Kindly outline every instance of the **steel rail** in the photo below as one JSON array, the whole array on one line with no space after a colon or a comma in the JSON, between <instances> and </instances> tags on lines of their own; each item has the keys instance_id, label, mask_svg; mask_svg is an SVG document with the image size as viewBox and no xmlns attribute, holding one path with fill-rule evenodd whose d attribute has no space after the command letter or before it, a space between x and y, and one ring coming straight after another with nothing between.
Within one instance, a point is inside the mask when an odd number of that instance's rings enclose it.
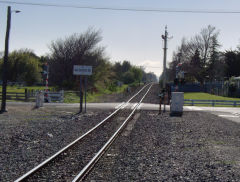
<instances>
[{"instance_id":1,"label":"steel rail","mask_svg":"<svg viewBox=\"0 0 240 182\"><path fill-rule=\"evenodd\" d=\"M120 110L121 110L124 105L126 105L135 97L145 88L152 83L149 83L142 88L134 95L125 103L125 102L121 104L119 108L117 109L112 113L104 119L99 123L92 128L84 134L82 135L78 138L66 146L61 149L50 157L32 169L14 181L15 182L20 182L26 179L42 168L44 166L54 159L62 153L71 147L82 139L88 135L104 123L113 116Z\"/></svg>"},{"instance_id":2,"label":"steel rail","mask_svg":"<svg viewBox=\"0 0 240 182\"><path fill-rule=\"evenodd\" d=\"M89 172L94 166L105 152L107 150L117 137L126 125L131 117L132 117L136 110L142 102L143 100L150 90L152 86L153 85L151 85L140 101L135 107L134 109L131 113L125 120L123 123L118 129L112 136L105 144L96 154L89 162L80 172L73 180L72 182L76 182L84 179Z\"/></svg>"}]
</instances>

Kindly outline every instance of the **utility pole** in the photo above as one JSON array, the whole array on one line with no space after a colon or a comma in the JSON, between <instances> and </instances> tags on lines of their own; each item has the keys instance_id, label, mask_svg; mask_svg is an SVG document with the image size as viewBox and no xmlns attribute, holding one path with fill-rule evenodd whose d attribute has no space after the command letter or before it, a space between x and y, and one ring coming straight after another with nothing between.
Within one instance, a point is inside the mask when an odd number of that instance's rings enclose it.
<instances>
[{"instance_id":1,"label":"utility pole","mask_svg":"<svg viewBox=\"0 0 240 182\"><path fill-rule=\"evenodd\" d=\"M165 28L165 35L162 35L162 39L164 40L164 46L163 51L164 49L163 65L163 89L166 89L166 66L167 52L167 40L169 39L167 29L167 25Z\"/></svg>"},{"instance_id":2,"label":"utility pole","mask_svg":"<svg viewBox=\"0 0 240 182\"><path fill-rule=\"evenodd\" d=\"M163 86L162 93L164 108L163 112L167 111L166 110L165 101L166 103L165 99L166 89L166 68L167 52L167 42L169 38L170 40L170 37L168 37L167 26L165 26L165 33L166 34L162 35L162 39L164 40L164 46L163 51L164 49L163 65Z\"/></svg>"},{"instance_id":3,"label":"utility pole","mask_svg":"<svg viewBox=\"0 0 240 182\"><path fill-rule=\"evenodd\" d=\"M5 43L4 60L3 65L2 86L2 98L1 109L0 114L6 112L7 112L6 107L6 99L7 85L7 81L8 65L8 61L9 43L10 30L11 22L11 14L12 12L19 13L22 11L16 10L11 11L11 6L8 6L7 13L7 25L6 32Z\"/></svg>"},{"instance_id":4,"label":"utility pole","mask_svg":"<svg viewBox=\"0 0 240 182\"><path fill-rule=\"evenodd\" d=\"M10 28L11 22L11 8L12 7L8 6L7 17L7 25L5 41L5 48L4 57L3 68L3 72L2 79L3 77L2 90L2 101L0 114L1 113L8 111L6 109L6 96L7 84L7 80L8 64L7 66L8 61L8 57L9 41Z\"/></svg>"},{"instance_id":5,"label":"utility pole","mask_svg":"<svg viewBox=\"0 0 240 182\"><path fill-rule=\"evenodd\" d=\"M82 85L82 75L80 75L80 108L79 113L82 113L83 103L83 98Z\"/></svg>"}]
</instances>

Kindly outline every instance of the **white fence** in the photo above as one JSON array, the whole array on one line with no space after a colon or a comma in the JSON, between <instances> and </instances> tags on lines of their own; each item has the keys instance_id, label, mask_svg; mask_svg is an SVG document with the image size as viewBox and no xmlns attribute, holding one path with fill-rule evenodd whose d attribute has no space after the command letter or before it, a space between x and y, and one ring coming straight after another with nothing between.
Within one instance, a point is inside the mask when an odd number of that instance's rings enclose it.
<instances>
[{"instance_id":1,"label":"white fence","mask_svg":"<svg viewBox=\"0 0 240 182\"><path fill-rule=\"evenodd\" d=\"M235 106L240 106L240 101L235 100L229 101L231 100L197 100L189 99L185 99L184 102L185 105L193 105L191 106L198 105L205 105L218 106L216 105L221 106L232 106L237 107Z\"/></svg>"},{"instance_id":2,"label":"white fence","mask_svg":"<svg viewBox=\"0 0 240 182\"><path fill-rule=\"evenodd\" d=\"M44 92L44 98L45 102L64 102L64 90L62 90L58 92Z\"/></svg>"}]
</instances>

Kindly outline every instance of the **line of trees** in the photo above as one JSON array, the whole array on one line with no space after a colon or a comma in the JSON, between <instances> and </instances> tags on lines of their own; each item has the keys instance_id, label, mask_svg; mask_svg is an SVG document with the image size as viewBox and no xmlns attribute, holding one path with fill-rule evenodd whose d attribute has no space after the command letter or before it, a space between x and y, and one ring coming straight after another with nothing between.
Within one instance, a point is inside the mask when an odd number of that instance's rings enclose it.
<instances>
[{"instance_id":1,"label":"line of trees","mask_svg":"<svg viewBox=\"0 0 240 182\"><path fill-rule=\"evenodd\" d=\"M170 81L174 80L176 73L176 68L179 63L181 63L181 68L185 73L185 78L186 82L198 82L202 83L205 81L226 80L233 76L240 76L240 49L234 50L219 51L221 45L218 39L219 35L219 30L216 29L216 27L210 25L201 30L200 33L189 39L183 38L181 44L174 53L172 62L169 65L169 69L167 70L167 74Z\"/></svg>"},{"instance_id":2,"label":"line of trees","mask_svg":"<svg viewBox=\"0 0 240 182\"><path fill-rule=\"evenodd\" d=\"M41 80L41 76L42 66L41 59L32 51L28 49L19 49L21 50L11 52L9 55L8 63L8 67L7 78L9 81L16 82L23 82L27 84L28 85L32 85L35 83L39 83ZM3 59L4 58L0 59L0 77L2 80L3 63Z\"/></svg>"},{"instance_id":3,"label":"line of trees","mask_svg":"<svg viewBox=\"0 0 240 182\"><path fill-rule=\"evenodd\" d=\"M91 65L93 68L93 75L89 77L89 82L90 87L113 88L120 82L128 84L151 81L157 81L157 76L153 73L147 73L141 68L133 65L128 61L111 63L106 55L104 47L99 46L99 43L102 39L100 31L96 31L92 29L88 29L87 31L81 34L74 34L68 37L54 41L50 45L50 52L48 56L38 57L33 51L26 49L15 51L9 54L8 73L8 80L15 82L24 82L28 85L32 85L36 83L43 82L42 76L44 64L47 62L49 66L49 84L62 88L66 88L70 89L74 88L78 88L79 81L76 76L73 75L73 65ZM0 72L2 72L2 59L0 59Z\"/></svg>"}]
</instances>

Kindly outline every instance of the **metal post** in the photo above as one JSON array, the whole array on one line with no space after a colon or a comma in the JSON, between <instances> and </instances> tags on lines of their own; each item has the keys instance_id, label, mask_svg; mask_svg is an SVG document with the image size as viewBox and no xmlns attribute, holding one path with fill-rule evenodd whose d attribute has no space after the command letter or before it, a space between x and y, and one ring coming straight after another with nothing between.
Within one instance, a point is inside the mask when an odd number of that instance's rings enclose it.
<instances>
[{"instance_id":1,"label":"metal post","mask_svg":"<svg viewBox=\"0 0 240 182\"><path fill-rule=\"evenodd\" d=\"M86 99L87 85L87 76L85 76L85 87L84 85L85 91L85 114L86 112Z\"/></svg>"},{"instance_id":2,"label":"metal post","mask_svg":"<svg viewBox=\"0 0 240 182\"><path fill-rule=\"evenodd\" d=\"M82 91L82 78L80 74L80 108L79 113L83 112L82 111L83 98L82 94L83 96Z\"/></svg>"},{"instance_id":3,"label":"metal post","mask_svg":"<svg viewBox=\"0 0 240 182\"><path fill-rule=\"evenodd\" d=\"M167 52L167 41L168 37L167 26L165 28L165 35L163 36L164 40L164 49L163 47L164 53L163 68L163 87L165 90L166 86L166 66Z\"/></svg>"},{"instance_id":4,"label":"metal post","mask_svg":"<svg viewBox=\"0 0 240 182\"><path fill-rule=\"evenodd\" d=\"M161 114L161 108L162 102L163 96L162 98L162 93L158 96L160 97L159 104L159 114Z\"/></svg>"},{"instance_id":5,"label":"metal post","mask_svg":"<svg viewBox=\"0 0 240 182\"><path fill-rule=\"evenodd\" d=\"M7 25L5 41L5 48L4 57L3 70L3 74L2 79L3 77L2 90L2 98L1 113L8 111L6 109L6 100L7 84L7 79L8 65L7 67L8 57L9 41L10 30L11 20L11 8L12 7L8 6L7 17Z\"/></svg>"},{"instance_id":6,"label":"metal post","mask_svg":"<svg viewBox=\"0 0 240 182\"><path fill-rule=\"evenodd\" d=\"M163 95L163 104L164 106L163 111L165 114L166 110L166 103L165 105L166 100L165 97L166 99L165 94L166 96L166 90L164 90Z\"/></svg>"},{"instance_id":7,"label":"metal post","mask_svg":"<svg viewBox=\"0 0 240 182\"><path fill-rule=\"evenodd\" d=\"M28 99L28 91L29 90L25 89L25 101L29 100Z\"/></svg>"},{"instance_id":8,"label":"metal post","mask_svg":"<svg viewBox=\"0 0 240 182\"><path fill-rule=\"evenodd\" d=\"M48 78L49 74L48 76L49 72L49 67L47 62L45 65L46 66L46 70L45 75L46 73L45 87L45 93L47 101L50 102L50 98L49 91L50 91L48 87Z\"/></svg>"}]
</instances>

